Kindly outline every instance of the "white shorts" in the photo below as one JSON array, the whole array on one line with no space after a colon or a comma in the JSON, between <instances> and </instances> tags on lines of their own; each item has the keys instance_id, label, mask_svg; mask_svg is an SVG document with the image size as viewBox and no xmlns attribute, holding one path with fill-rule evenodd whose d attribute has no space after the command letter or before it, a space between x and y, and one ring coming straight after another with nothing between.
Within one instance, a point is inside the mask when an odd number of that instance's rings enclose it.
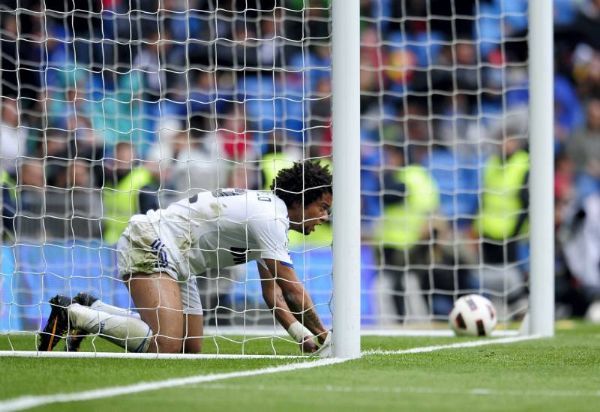
<instances>
[{"instance_id":1,"label":"white shorts","mask_svg":"<svg viewBox=\"0 0 600 412\"><path fill-rule=\"evenodd\" d=\"M183 257L174 244L168 232L162 231L160 239L151 223L147 221L145 215L140 217L131 219L128 226L123 233L117 243L117 260L119 276L122 278L128 275L138 273L148 274L159 273L165 273L178 282L180 290L184 314L203 315L202 305L195 276L180 270L184 261Z\"/></svg>"}]
</instances>

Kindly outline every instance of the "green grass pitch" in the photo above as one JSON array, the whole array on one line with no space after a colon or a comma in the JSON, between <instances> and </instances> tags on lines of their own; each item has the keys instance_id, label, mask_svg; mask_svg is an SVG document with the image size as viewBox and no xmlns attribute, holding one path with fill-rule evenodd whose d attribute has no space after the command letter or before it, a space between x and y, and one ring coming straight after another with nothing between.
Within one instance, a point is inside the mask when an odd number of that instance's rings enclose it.
<instances>
[{"instance_id":1,"label":"green grass pitch","mask_svg":"<svg viewBox=\"0 0 600 412\"><path fill-rule=\"evenodd\" d=\"M571 323L558 327L555 338L420 353L391 355L366 355L359 359L333 365L263 375L240 377L97 399L45 404L32 409L48 411L178 411L182 410L223 411L369 411L596 411L600 410L600 325ZM6 409L7 401L20 397L78 393L95 389L123 387L144 382L157 382L175 378L238 372L309 361L313 359L200 359L196 360L88 359L73 359L0 357L0 410ZM471 341L466 338L366 337L362 338L362 350L396 350ZM290 343L263 339L246 342L243 348L247 353L272 354L274 345L278 353L296 354L296 349ZM206 341L206 353L222 352L240 353L242 343L225 339ZM0 350L30 349L34 343L31 337L0 336ZM97 340L98 350L106 351L113 348ZM92 343L89 338L85 348L90 348Z\"/></svg>"}]
</instances>

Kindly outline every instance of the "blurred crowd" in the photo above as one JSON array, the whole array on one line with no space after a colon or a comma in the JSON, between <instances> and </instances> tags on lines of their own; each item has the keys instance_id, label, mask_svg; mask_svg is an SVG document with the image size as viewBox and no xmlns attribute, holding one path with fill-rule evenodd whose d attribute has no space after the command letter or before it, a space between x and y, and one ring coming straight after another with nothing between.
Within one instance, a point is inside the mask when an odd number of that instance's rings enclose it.
<instances>
[{"instance_id":1,"label":"blurred crowd","mask_svg":"<svg viewBox=\"0 0 600 412\"><path fill-rule=\"evenodd\" d=\"M130 214L162 206L195 192L227 186L267 189L276 169L299 159L331 160L331 25L329 0L102 0L19 0L1 0L1 64L0 159L4 237L97 237L115 243ZM436 313L447 313L457 290L487 289L509 297L507 311L518 311L527 290L528 125L527 0L361 0L361 51L362 231L365 245L372 248L392 288L396 313L402 315L411 310L406 291L414 284L430 292L425 299ZM555 206L557 302L560 316L593 316L594 302L600 300L600 0L554 0L555 82L555 135L549 137L555 148ZM331 235L325 228L312 241L327 242ZM51 219L61 227L53 233Z\"/></svg>"}]
</instances>

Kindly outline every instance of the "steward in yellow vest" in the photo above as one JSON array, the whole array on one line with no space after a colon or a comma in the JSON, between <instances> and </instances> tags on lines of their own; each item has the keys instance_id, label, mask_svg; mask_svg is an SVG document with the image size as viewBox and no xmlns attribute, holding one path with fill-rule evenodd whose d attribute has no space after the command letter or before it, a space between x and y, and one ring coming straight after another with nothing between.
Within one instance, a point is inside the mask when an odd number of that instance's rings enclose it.
<instances>
[{"instance_id":1,"label":"steward in yellow vest","mask_svg":"<svg viewBox=\"0 0 600 412\"><path fill-rule=\"evenodd\" d=\"M14 236L14 220L16 213L16 184L7 171L0 171L0 212L2 217L2 221L0 221L0 241L5 237L10 237Z\"/></svg>"},{"instance_id":2,"label":"steward in yellow vest","mask_svg":"<svg viewBox=\"0 0 600 412\"><path fill-rule=\"evenodd\" d=\"M429 220L432 213L436 211L439 205L439 193L437 185L429 173L423 166L412 164L396 171L391 177L396 181L392 183L394 188L384 195L384 209L383 216L376 230L376 237L383 246L396 249L409 249L418 243L429 231Z\"/></svg>"},{"instance_id":3,"label":"steward in yellow vest","mask_svg":"<svg viewBox=\"0 0 600 412\"><path fill-rule=\"evenodd\" d=\"M517 261L515 237L527 232L527 211L529 204L529 194L527 188L527 183L530 164L528 151L519 149L508 154L504 162L500 155L492 155L488 160L484 169L482 199L479 215L475 223L475 228L483 238L484 262L503 264ZM506 244L506 254L504 249Z\"/></svg>"},{"instance_id":4,"label":"steward in yellow vest","mask_svg":"<svg viewBox=\"0 0 600 412\"><path fill-rule=\"evenodd\" d=\"M115 149L117 161L129 163L129 169L121 165L119 169L109 171L105 174L106 178L103 188L103 239L106 244L115 244L126 227L131 216L140 213L144 213L151 209L159 208L156 194L155 179L149 170L141 166L135 166L132 161L133 157L132 149L128 143L119 143Z\"/></svg>"},{"instance_id":5,"label":"steward in yellow vest","mask_svg":"<svg viewBox=\"0 0 600 412\"><path fill-rule=\"evenodd\" d=\"M375 229L374 237L378 244L383 246L380 258L380 265L383 269L383 273L390 278L394 292L393 299L397 314L401 317L405 312L404 296L406 272L421 274L419 268L431 266L433 260L429 240L433 235L432 218L439 205L440 199L438 187L428 170L418 164L405 165L405 157L403 148L391 145L385 147L386 162L384 166L383 197L384 207L382 215ZM428 276L420 276L419 280L422 284Z\"/></svg>"}]
</instances>

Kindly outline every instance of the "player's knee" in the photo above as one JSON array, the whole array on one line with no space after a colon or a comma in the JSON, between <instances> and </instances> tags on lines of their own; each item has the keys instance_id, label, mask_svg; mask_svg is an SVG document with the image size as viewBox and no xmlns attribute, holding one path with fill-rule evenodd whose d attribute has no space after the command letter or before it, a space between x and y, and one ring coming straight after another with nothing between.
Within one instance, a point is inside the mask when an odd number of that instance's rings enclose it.
<instances>
[{"instance_id":1,"label":"player's knee","mask_svg":"<svg viewBox=\"0 0 600 412\"><path fill-rule=\"evenodd\" d=\"M159 353L181 353L182 349L182 340L177 338L166 336L156 336L156 343L157 349Z\"/></svg>"},{"instance_id":2,"label":"player's knee","mask_svg":"<svg viewBox=\"0 0 600 412\"><path fill-rule=\"evenodd\" d=\"M201 353L202 351L202 339L200 338L187 338L184 343L184 352L187 353Z\"/></svg>"}]
</instances>

